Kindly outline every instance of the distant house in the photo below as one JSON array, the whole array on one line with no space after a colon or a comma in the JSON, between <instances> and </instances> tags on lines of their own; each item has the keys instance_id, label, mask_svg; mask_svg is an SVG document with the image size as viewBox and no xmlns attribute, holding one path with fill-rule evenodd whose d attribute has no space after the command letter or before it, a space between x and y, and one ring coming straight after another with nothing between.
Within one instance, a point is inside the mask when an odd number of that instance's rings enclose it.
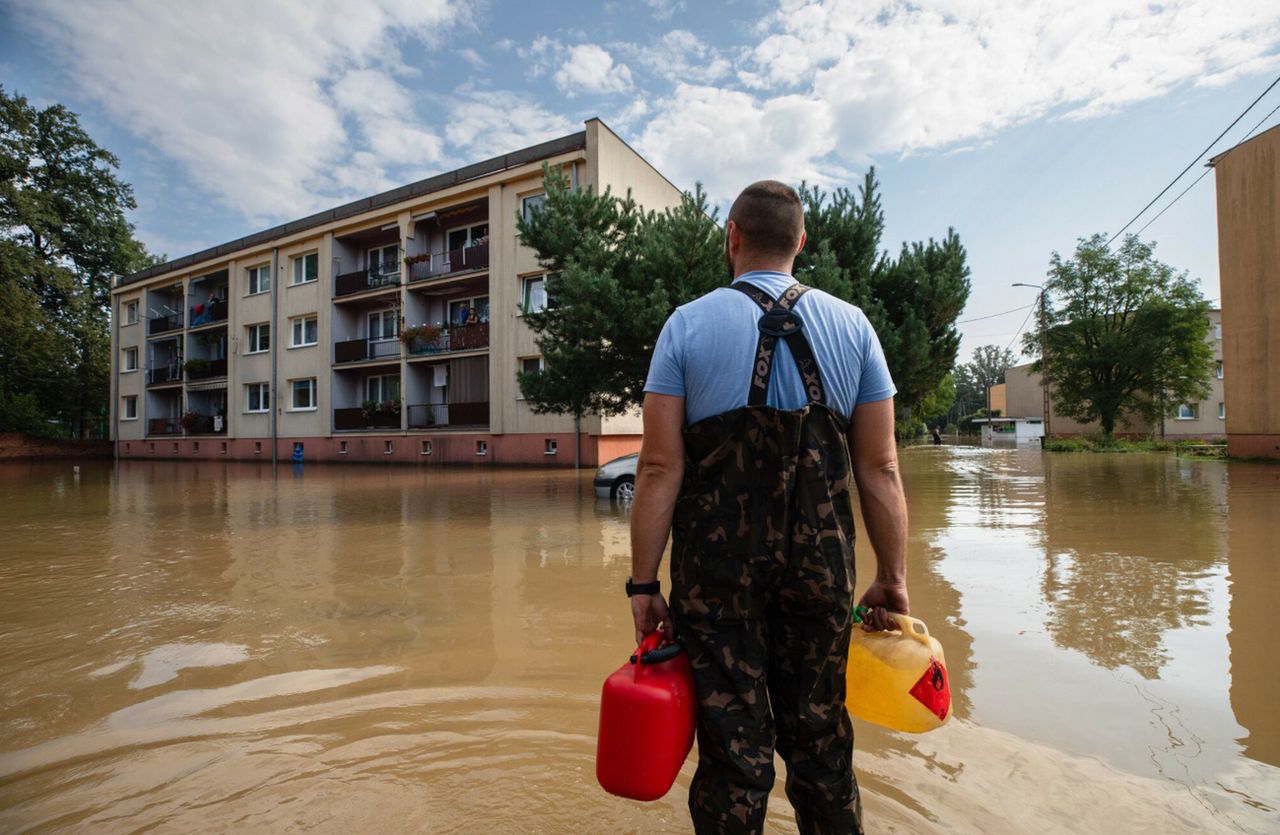
<instances>
[{"instance_id":1,"label":"distant house","mask_svg":"<svg viewBox=\"0 0 1280 835\"><path fill-rule=\"evenodd\" d=\"M1245 457L1263 456L1280 458L1280 127L1275 127L1211 159L1216 183L1223 342L1222 356L1227 372L1225 391L1225 427L1230 455Z\"/></svg>"},{"instance_id":2,"label":"distant house","mask_svg":"<svg viewBox=\"0 0 1280 835\"><path fill-rule=\"evenodd\" d=\"M1225 435L1226 404L1223 384L1228 376L1223 358L1223 328L1221 310L1215 309L1208 312L1211 325L1209 337L1214 351L1214 372L1211 378L1211 395L1198 403L1176 404L1174 415L1163 420L1163 436L1170 439L1220 438ZM1031 370L1031 363L1007 369L1004 396L1007 408L1001 413L1010 418L1031 418L1044 421L1044 395L1040 375ZM1052 436L1064 436L1101 433L1099 423L1081 423L1061 415L1054 409L1050 413L1049 429ZM1115 433L1119 435L1135 436L1162 435L1160 422L1149 425L1124 414L1117 422Z\"/></svg>"}]
</instances>

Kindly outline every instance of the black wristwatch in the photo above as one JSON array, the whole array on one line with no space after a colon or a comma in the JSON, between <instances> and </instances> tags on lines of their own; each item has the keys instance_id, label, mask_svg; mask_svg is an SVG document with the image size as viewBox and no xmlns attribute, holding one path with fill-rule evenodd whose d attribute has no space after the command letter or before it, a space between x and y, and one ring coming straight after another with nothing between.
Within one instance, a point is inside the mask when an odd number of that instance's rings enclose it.
<instances>
[{"instance_id":1,"label":"black wristwatch","mask_svg":"<svg viewBox=\"0 0 1280 835\"><path fill-rule=\"evenodd\" d=\"M626 582L626 593L629 598L637 594L648 595L658 594L660 591L660 581L656 580L646 583L633 583L629 576Z\"/></svg>"}]
</instances>

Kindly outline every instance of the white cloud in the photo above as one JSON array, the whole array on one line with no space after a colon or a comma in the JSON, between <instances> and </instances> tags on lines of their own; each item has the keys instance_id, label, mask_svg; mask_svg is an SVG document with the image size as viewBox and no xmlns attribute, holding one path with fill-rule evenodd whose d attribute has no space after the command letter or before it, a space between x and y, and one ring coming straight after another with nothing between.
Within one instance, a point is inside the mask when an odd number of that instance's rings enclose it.
<instances>
[{"instance_id":1,"label":"white cloud","mask_svg":"<svg viewBox=\"0 0 1280 835\"><path fill-rule=\"evenodd\" d=\"M633 61L659 77L672 82L707 84L716 82L729 76L732 71L732 64L721 52L705 42L688 30L677 29L668 32L646 45L626 44L621 46Z\"/></svg>"},{"instance_id":2,"label":"white cloud","mask_svg":"<svg viewBox=\"0 0 1280 835\"><path fill-rule=\"evenodd\" d=\"M685 8L684 0L643 0L643 4L648 7L655 18L659 20L668 20L677 12L683 12Z\"/></svg>"},{"instance_id":3,"label":"white cloud","mask_svg":"<svg viewBox=\"0 0 1280 835\"><path fill-rule=\"evenodd\" d=\"M554 75L553 80L562 91L571 97L580 92L607 94L626 92L633 87L631 70L624 64L615 64L609 52L596 44L579 44L568 49L566 59Z\"/></svg>"},{"instance_id":4,"label":"white cloud","mask_svg":"<svg viewBox=\"0 0 1280 835\"><path fill-rule=\"evenodd\" d=\"M467 162L478 161L571 133L581 128L566 118L542 108L525 95L504 91L477 91L461 90L449 105L449 120L444 134L450 144L466 150Z\"/></svg>"},{"instance_id":5,"label":"white cloud","mask_svg":"<svg viewBox=\"0 0 1280 835\"><path fill-rule=\"evenodd\" d=\"M787 95L761 101L747 93L706 86L678 85L673 95L659 103L659 110L637 141L638 150L682 188L691 188L695 181L701 181L714 198L730 197L751 181L774 177L787 182L807 181L825 183L847 174L830 163L821 163L835 148L831 111L820 102L800 96Z\"/></svg>"},{"instance_id":6,"label":"white cloud","mask_svg":"<svg viewBox=\"0 0 1280 835\"><path fill-rule=\"evenodd\" d=\"M389 183L388 167L400 164L433 165L442 153L442 140L416 119L408 92L397 79L406 74L392 35L410 36L430 43L468 18L464 7L450 0L374 0L355 12L342 0L319 0L304 4L263 4L250 0L164 6L140 0L104 4L75 0L50 0L18 11L16 16L54 48L80 93L98 101L114 121L183 166L196 184L254 222L301 214L354 194L366 194ZM358 126L355 138L347 128L348 121Z\"/></svg>"}]
</instances>

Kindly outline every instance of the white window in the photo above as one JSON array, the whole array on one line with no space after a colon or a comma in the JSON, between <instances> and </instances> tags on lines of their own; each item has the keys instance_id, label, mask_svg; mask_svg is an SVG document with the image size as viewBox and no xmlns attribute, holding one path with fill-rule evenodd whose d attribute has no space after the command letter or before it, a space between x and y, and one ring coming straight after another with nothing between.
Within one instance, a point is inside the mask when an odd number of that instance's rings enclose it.
<instances>
[{"instance_id":1,"label":"white window","mask_svg":"<svg viewBox=\"0 0 1280 835\"><path fill-rule=\"evenodd\" d=\"M264 413L270 410L269 384L265 382L246 384L246 412L255 413Z\"/></svg>"},{"instance_id":2,"label":"white window","mask_svg":"<svg viewBox=\"0 0 1280 835\"><path fill-rule=\"evenodd\" d=\"M1220 401L1218 404L1218 417L1220 420L1225 419L1225 403Z\"/></svg>"},{"instance_id":3,"label":"white window","mask_svg":"<svg viewBox=\"0 0 1280 835\"><path fill-rule=\"evenodd\" d=\"M293 272L292 283L295 285L318 280L318 253L311 253L293 259Z\"/></svg>"},{"instance_id":4,"label":"white window","mask_svg":"<svg viewBox=\"0 0 1280 835\"><path fill-rule=\"evenodd\" d=\"M250 325L247 329L247 349L246 353L253 354L265 352L269 350L270 346L270 323L260 323L262 324Z\"/></svg>"},{"instance_id":5,"label":"white window","mask_svg":"<svg viewBox=\"0 0 1280 835\"><path fill-rule=\"evenodd\" d=\"M123 325L132 325L138 323L139 313L139 303L136 301L129 301L124 306Z\"/></svg>"},{"instance_id":6,"label":"white window","mask_svg":"<svg viewBox=\"0 0 1280 835\"><path fill-rule=\"evenodd\" d=\"M122 397L122 420L136 420L138 417L137 404L137 396L132 395Z\"/></svg>"},{"instance_id":7,"label":"white window","mask_svg":"<svg viewBox=\"0 0 1280 835\"><path fill-rule=\"evenodd\" d=\"M1222 325L1219 323L1214 326L1214 338L1217 340L1221 340L1223 331L1222 330Z\"/></svg>"},{"instance_id":8,"label":"white window","mask_svg":"<svg viewBox=\"0 0 1280 835\"><path fill-rule=\"evenodd\" d=\"M451 251L458 250L487 243L489 232L489 224L485 223L455 229L448 232L447 241L447 249Z\"/></svg>"},{"instance_id":9,"label":"white window","mask_svg":"<svg viewBox=\"0 0 1280 835\"><path fill-rule=\"evenodd\" d=\"M368 340L373 341L388 341L398 338L398 317L394 310L386 310L368 314Z\"/></svg>"},{"instance_id":10,"label":"white window","mask_svg":"<svg viewBox=\"0 0 1280 835\"><path fill-rule=\"evenodd\" d=\"M1196 404L1179 404L1176 416L1178 420L1193 420L1197 418L1197 413L1198 409Z\"/></svg>"},{"instance_id":11,"label":"white window","mask_svg":"<svg viewBox=\"0 0 1280 835\"><path fill-rule=\"evenodd\" d=\"M268 292L271 287L271 273L269 264L259 266L247 269L247 295L253 295Z\"/></svg>"},{"instance_id":12,"label":"white window","mask_svg":"<svg viewBox=\"0 0 1280 835\"><path fill-rule=\"evenodd\" d=\"M366 392L366 399L380 402L400 400L400 376L396 374L372 376L367 379Z\"/></svg>"},{"instance_id":13,"label":"white window","mask_svg":"<svg viewBox=\"0 0 1280 835\"><path fill-rule=\"evenodd\" d=\"M291 410L313 410L317 408L316 391L316 378L310 378L291 381Z\"/></svg>"},{"instance_id":14,"label":"white window","mask_svg":"<svg viewBox=\"0 0 1280 835\"><path fill-rule=\"evenodd\" d=\"M371 248L367 253L367 263L370 274L380 276L395 275L399 274L399 245L393 244L387 246Z\"/></svg>"},{"instance_id":15,"label":"white window","mask_svg":"<svg viewBox=\"0 0 1280 835\"><path fill-rule=\"evenodd\" d=\"M132 347L123 349L122 354L122 372L130 372L138 370L138 348Z\"/></svg>"},{"instance_id":16,"label":"white window","mask_svg":"<svg viewBox=\"0 0 1280 835\"><path fill-rule=\"evenodd\" d=\"M318 341L318 322L316 314L291 318L292 341L290 347L300 347L316 345Z\"/></svg>"},{"instance_id":17,"label":"white window","mask_svg":"<svg viewBox=\"0 0 1280 835\"><path fill-rule=\"evenodd\" d=\"M1222 360L1216 361L1215 373L1216 379L1220 380L1224 379L1224 365Z\"/></svg>"},{"instance_id":18,"label":"white window","mask_svg":"<svg viewBox=\"0 0 1280 835\"><path fill-rule=\"evenodd\" d=\"M521 310L526 313L541 312L547 308L547 298L545 280L545 276L523 278L521 300Z\"/></svg>"},{"instance_id":19,"label":"white window","mask_svg":"<svg viewBox=\"0 0 1280 835\"><path fill-rule=\"evenodd\" d=\"M546 193L540 193L522 198L521 212L524 219L528 220L533 212L542 211L546 201Z\"/></svg>"}]
</instances>

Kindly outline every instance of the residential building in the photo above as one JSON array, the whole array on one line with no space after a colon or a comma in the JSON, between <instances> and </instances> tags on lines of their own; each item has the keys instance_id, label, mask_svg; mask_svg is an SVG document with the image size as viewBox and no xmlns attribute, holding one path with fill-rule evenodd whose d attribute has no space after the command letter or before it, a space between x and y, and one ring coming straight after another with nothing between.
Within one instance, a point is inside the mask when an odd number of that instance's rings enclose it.
<instances>
[{"instance_id":1,"label":"residential building","mask_svg":"<svg viewBox=\"0 0 1280 835\"><path fill-rule=\"evenodd\" d=\"M1226 431L1229 455L1244 457L1280 457L1280 127L1274 127L1213 158L1216 185L1223 342L1223 360L1226 368L1225 393Z\"/></svg>"},{"instance_id":2,"label":"residential building","mask_svg":"<svg viewBox=\"0 0 1280 835\"><path fill-rule=\"evenodd\" d=\"M1214 370L1211 376L1211 392L1208 398L1196 403L1174 404L1175 414L1153 425L1147 425L1128 415L1122 415L1115 429L1116 434L1130 436L1162 436L1169 439L1220 438L1225 434L1225 417L1229 412L1224 394L1224 382L1231 377L1224 362L1222 312L1215 308L1209 311L1210 331L1208 338L1214 351ZM1044 417L1044 395L1040 375L1031 370L1031 363L1007 369L1005 385L1006 417L1031 418L1042 421ZM1096 423L1083 424L1061 415L1051 406L1049 431L1052 436L1063 436L1100 433L1101 427Z\"/></svg>"},{"instance_id":3,"label":"residential building","mask_svg":"<svg viewBox=\"0 0 1280 835\"><path fill-rule=\"evenodd\" d=\"M190 457L238 459L370 460L573 464L575 435L572 417L536 414L520 396L515 372L541 367L533 332L522 322L523 312L546 303L545 271L516 237L515 217L542 204L542 164L563 170L572 187L631 194L647 210L677 205L682 193L596 118L583 131L340 206L127 276L113 290L112 428L121 458ZM587 416L582 423L582 460L589 466L638 449L641 429L638 413L619 417Z\"/></svg>"}]
</instances>

